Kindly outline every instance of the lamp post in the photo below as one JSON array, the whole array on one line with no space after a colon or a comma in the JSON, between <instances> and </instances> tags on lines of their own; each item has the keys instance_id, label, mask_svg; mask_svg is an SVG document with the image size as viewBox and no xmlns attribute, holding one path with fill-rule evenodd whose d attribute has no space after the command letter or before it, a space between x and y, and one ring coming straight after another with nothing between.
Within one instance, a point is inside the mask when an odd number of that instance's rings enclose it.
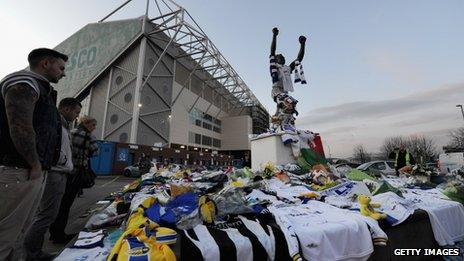
<instances>
[{"instance_id":1,"label":"lamp post","mask_svg":"<svg viewBox=\"0 0 464 261\"><path fill-rule=\"evenodd\" d=\"M461 104L455 106L461 109L461 112L464 120L464 114L463 105Z\"/></svg>"}]
</instances>

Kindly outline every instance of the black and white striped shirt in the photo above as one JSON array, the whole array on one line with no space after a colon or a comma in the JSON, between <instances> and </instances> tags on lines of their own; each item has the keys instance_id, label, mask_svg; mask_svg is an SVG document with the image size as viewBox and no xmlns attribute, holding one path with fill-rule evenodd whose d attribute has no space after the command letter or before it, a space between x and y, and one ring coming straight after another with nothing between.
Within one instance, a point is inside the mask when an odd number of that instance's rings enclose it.
<instances>
[{"instance_id":1,"label":"black and white striped shirt","mask_svg":"<svg viewBox=\"0 0 464 261\"><path fill-rule=\"evenodd\" d=\"M266 222L264 219L249 219L243 216L237 216L239 217L229 222L214 226L209 226L199 225L192 229L181 231L181 260L219 260L223 261L236 260L242 261L263 260L292 260L288 252L287 243L284 235L277 225Z\"/></svg>"},{"instance_id":2,"label":"black and white striped shirt","mask_svg":"<svg viewBox=\"0 0 464 261\"><path fill-rule=\"evenodd\" d=\"M272 55L270 57L270 72L272 79L272 83L275 83L279 81L277 65L276 62L275 57L276 56Z\"/></svg>"}]
</instances>

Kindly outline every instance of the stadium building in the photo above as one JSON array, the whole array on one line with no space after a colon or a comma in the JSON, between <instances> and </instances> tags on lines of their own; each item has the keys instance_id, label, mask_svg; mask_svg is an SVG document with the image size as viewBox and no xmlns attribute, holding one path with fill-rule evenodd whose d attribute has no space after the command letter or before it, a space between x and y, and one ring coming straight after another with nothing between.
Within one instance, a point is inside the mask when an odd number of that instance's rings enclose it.
<instances>
[{"instance_id":1,"label":"stadium building","mask_svg":"<svg viewBox=\"0 0 464 261\"><path fill-rule=\"evenodd\" d=\"M147 1L146 14L138 18L113 21L106 20L132 1L128 1L97 23L88 24L60 44L54 49L70 55L66 70L67 76L56 85L60 98L73 96L82 100L84 105L83 112L98 119L98 126L95 132L97 139L115 142L120 147L129 147L129 157L137 159L137 153L155 151L159 148L164 148L165 153L160 152L155 156L165 161L196 164L209 164L209 157L242 158L250 149L249 134L258 134L266 131L269 124L269 114L241 78L193 19L187 11L172 1ZM149 10L155 9L159 13L153 18L149 18ZM225 164L229 162L211 160L211 164Z\"/></svg>"}]
</instances>

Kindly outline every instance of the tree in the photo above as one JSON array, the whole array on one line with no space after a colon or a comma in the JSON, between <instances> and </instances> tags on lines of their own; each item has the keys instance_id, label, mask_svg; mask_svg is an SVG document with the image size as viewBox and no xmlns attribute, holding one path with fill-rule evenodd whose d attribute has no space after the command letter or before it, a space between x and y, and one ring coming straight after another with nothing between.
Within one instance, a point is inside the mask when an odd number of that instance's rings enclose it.
<instances>
[{"instance_id":1,"label":"tree","mask_svg":"<svg viewBox=\"0 0 464 261\"><path fill-rule=\"evenodd\" d=\"M358 144L360 145L355 146L353 150L353 159L358 162L362 164L363 163L365 163L371 160L371 157L362 144Z\"/></svg>"},{"instance_id":2,"label":"tree","mask_svg":"<svg viewBox=\"0 0 464 261\"><path fill-rule=\"evenodd\" d=\"M383 144L381 148L381 154L383 154L385 159L389 158L390 153L396 148L398 148L402 145L404 145L406 148L408 143L406 138L402 136L396 136L394 137L390 137L385 139Z\"/></svg>"},{"instance_id":3,"label":"tree","mask_svg":"<svg viewBox=\"0 0 464 261\"><path fill-rule=\"evenodd\" d=\"M460 149L464 148L464 128L462 127L455 130L451 131L450 131L449 135L450 139L450 141L447 147L455 148L459 148Z\"/></svg>"},{"instance_id":4,"label":"tree","mask_svg":"<svg viewBox=\"0 0 464 261\"><path fill-rule=\"evenodd\" d=\"M371 151L370 155L371 161L378 160L385 160L386 158L384 154L384 153L379 152L375 153L372 153Z\"/></svg>"},{"instance_id":5,"label":"tree","mask_svg":"<svg viewBox=\"0 0 464 261\"><path fill-rule=\"evenodd\" d=\"M392 137L386 138L381 148L381 152L387 159L390 154L395 148L399 148L402 145L411 153L418 163L424 163L432 160L436 158L438 154L438 151L433 139L423 136L413 136L407 137L401 136Z\"/></svg>"},{"instance_id":6,"label":"tree","mask_svg":"<svg viewBox=\"0 0 464 261\"><path fill-rule=\"evenodd\" d=\"M408 141L407 149L408 147L408 149L412 154L415 158L417 163L425 163L431 161L437 157L438 153L437 149L433 140L433 139L425 137L426 136L411 136Z\"/></svg>"}]
</instances>

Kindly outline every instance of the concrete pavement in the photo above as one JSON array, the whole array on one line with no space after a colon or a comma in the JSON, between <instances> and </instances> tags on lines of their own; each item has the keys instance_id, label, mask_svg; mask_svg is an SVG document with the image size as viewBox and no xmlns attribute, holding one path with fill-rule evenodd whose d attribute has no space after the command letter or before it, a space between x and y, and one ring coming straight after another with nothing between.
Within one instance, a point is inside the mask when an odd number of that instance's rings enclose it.
<instances>
[{"instance_id":1,"label":"concrete pavement","mask_svg":"<svg viewBox=\"0 0 464 261\"><path fill-rule=\"evenodd\" d=\"M66 231L67 234L78 233L83 229L88 219L90 218L92 210L94 210L99 207L95 204L112 193L121 190L123 186L133 181L135 179L122 176L98 176L96 180L95 186L89 189L84 189L84 193L82 197L76 198L71 209L68 224ZM49 236L48 231L45 237L44 247L43 250L48 253L59 254L65 247L65 245L59 244L54 244L48 240Z\"/></svg>"}]
</instances>

